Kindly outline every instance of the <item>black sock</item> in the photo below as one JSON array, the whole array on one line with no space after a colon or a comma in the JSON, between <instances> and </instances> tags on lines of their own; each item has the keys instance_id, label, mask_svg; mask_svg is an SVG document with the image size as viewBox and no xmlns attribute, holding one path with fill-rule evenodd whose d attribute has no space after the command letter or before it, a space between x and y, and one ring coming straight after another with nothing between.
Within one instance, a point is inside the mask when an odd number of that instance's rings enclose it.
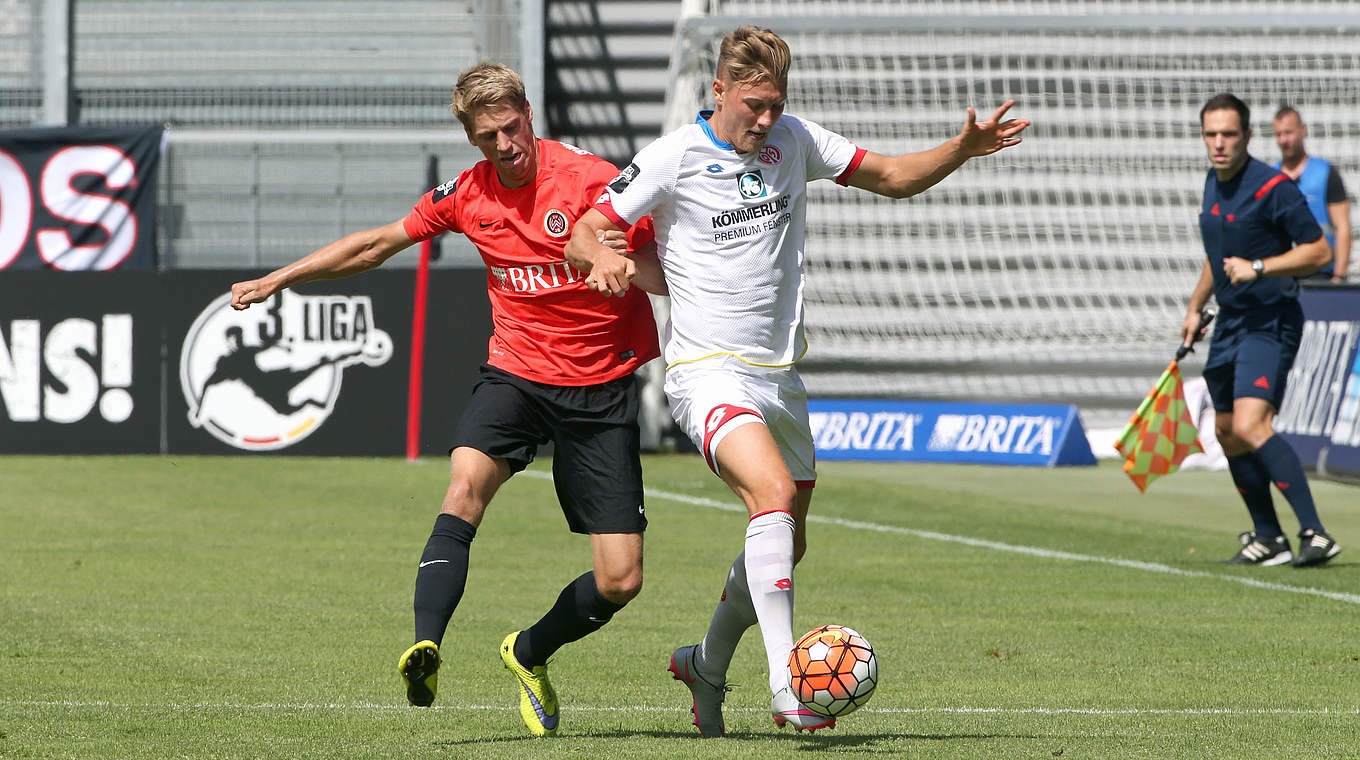
<instances>
[{"instance_id":1,"label":"black sock","mask_svg":"<svg viewBox=\"0 0 1360 760\"><path fill-rule=\"evenodd\" d=\"M1288 442L1278 435L1273 435L1255 451L1272 480L1290 504L1303 530L1323 531L1300 460Z\"/></svg>"},{"instance_id":2,"label":"black sock","mask_svg":"<svg viewBox=\"0 0 1360 760\"><path fill-rule=\"evenodd\" d=\"M601 595L596 585L593 570L580 576L564 588L553 607L537 622L518 637L514 654L522 666L532 668L546 663L549 657L565 644L578 640L604 626L623 605L614 603Z\"/></svg>"},{"instance_id":3,"label":"black sock","mask_svg":"<svg viewBox=\"0 0 1360 760\"><path fill-rule=\"evenodd\" d=\"M1253 531L1262 538L1271 538L1282 534L1271 496L1269 477L1253 451L1244 454L1227 458L1229 469L1233 480L1253 520Z\"/></svg>"},{"instance_id":4,"label":"black sock","mask_svg":"<svg viewBox=\"0 0 1360 760\"><path fill-rule=\"evenodd\" d=\"M417 573L414 596L415 641L431 640L437 644L441 642L449 621L464 592L468 569L470 544L475 536L476 528L465 520L443 512L437 517L430 537L425 547Z\"/></svg>"}]
</instances>

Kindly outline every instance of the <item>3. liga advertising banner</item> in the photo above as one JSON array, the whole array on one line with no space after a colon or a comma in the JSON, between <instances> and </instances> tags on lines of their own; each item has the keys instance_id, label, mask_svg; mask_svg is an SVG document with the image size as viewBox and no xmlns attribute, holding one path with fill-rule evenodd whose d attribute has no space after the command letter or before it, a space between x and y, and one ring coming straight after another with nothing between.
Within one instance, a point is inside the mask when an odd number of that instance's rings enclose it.
<instances>
[{"instance_id":1,"label":"3. liga advertising banner","mask_svg":"<svg viewBox=\"0 0 1360 760\"><path fill-rule=\"evenodd\" d=\"M137 128L70 127L0 130L0 270L44 269L70 271L156 268L156 223L158 163L163 149L164 128L157 126Z\"/></svg>"},{"instance_id":2,"label":"3. liga advertising banner","mask_svg":"<svg viewBox=\"0 0 1360 760\"><path fill-rule=\"evenodd\" d=\"M1092 465L1096 463L1074 405L1028 405L879 400L809 400L812 435L819 460L868 460L925 461L1037 466Z\"/></svg>"},{"instance_id":3,"label":"3. liga advertising banner","mask_svg":"<svg viewBox=\"0 0 1360 760\"><path fill-rule=\"evenodd\" d=\"M1302 289L1300 299L1306 318L1301 344L1289 377L1285 397L1275 422L1275 429L1286 436L1305 466L1324 474L1360 480L1360 350L1360 286L1315 286L1307 283Z\"/></svg>"},{"instance_id":4,"label":"3. liga advertising banner","mask_svg":"<svg viewBox=\"0 0 1360 760\"><path fill-rule=\"evenodd\" d=\"M276 453L322 455L402 455L405 445L412 306L411 272L371 272L355 278L311 284L281 293L242 312L230 308L228 286L255 273L215 271L87 273L17 272L0 276L0 453ZM453 425L477 377L491 329L483 271L441 270L432 273L420 449L425 454L444 454Z\"/></svg>"}]
</instances>

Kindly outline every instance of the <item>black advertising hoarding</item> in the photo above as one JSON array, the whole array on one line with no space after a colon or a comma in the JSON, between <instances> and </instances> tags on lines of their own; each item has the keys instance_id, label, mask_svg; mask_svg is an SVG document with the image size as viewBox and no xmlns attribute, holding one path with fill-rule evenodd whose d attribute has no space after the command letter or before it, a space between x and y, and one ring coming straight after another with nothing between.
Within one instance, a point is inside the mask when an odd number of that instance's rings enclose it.
<instances>
[{"instance_id":1,"label":"black advertising hoarding","mask_svg":"<svg viewBox=\"0 0 1360 760\"><path fill-rule=\"evenodd\" d=\"M1300 298L1306 320L1300 347L1289 376L1285 397L1275 423L1275 429L1285 435L1305 465L1323 474L1350 480L1360 480L1360 350L1360 287L1304 284Z\"/></svg>"},{"instance_id":2,"label":"black advertising hoarding","mask_svg":"<svg viewBox=\"0 0 1360 760\"><path fill-rule=\"evenodd\" d=\"M422 419L420 445L420 454L447 456L455 426L480 375L480 368L487 360L489 338L492 331L491 311L487 294L487 273L485 269L430 269L429 274L428 305L424 358ZM402 362L410 362L407 354Z\"/></svg>"},{"instance_id":3,"label":"black advertising hoarding","mask_svg":"<svg viewBox=\"0 0 1360 760\"><path fill-rule=\"evenodd\" d=\"M157 126L104 128L76 127L0 130L0 270L27 270L48 269L68 271L156 268L156 221L158 164L161 156L164 128Z\"/></svg>"},{"instance_id":4,"label":"black advertising hoarding","mask_svg":"<svg viewBox=\"0 0 1360 760\"><path fill-rule=\"evenodd\" d=\"M155 453L161 448L161 401L162 285L154 272L76 272L13 271L0 273L0 453Z\"/></svg>"},{"instance_id":5,"label":"black advertising hoarding","mask_svg":"<svg viewBox=\"0 0 1360 760\"><path fill-rule=\"evenodd\" d=\"M401 360L409 354L411 276L407 273L377 272L344 280L321 282L282 292L241 312L229 307L231 283L252 275L225 271L174 272L175 286L166 306L171 325L167 335L167 448L176 453L280 452L294 454L394 454L404 446L406 367Z\"/></svg>"},{"instance_id":6,"label":"black advertising hoarding","mask_svg":"<svg viewBox=\"0 0 1360 760\"><path fill-rule=\"evenodd\" d=\"M412 309L413 272L393 270L304 285L240 312L229 307L229 285L260 273L208 271L83 273L28 272L0 274L0 451L12 453L253 453L400 456L405 448ZM482 270L437 270L431 273L420 453L442 455L482 363L491 326ZM130 332L132 347L124 352L122 336Z\"/></svg>"}]
</instances>

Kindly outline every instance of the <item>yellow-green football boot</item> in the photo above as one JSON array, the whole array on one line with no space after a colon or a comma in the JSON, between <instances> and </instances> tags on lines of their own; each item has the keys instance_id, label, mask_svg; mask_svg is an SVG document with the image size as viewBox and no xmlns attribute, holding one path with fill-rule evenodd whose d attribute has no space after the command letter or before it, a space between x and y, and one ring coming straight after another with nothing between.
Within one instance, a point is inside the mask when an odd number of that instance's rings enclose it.
<instances>
[{"instance_id":1,"label":"yellow-green football boot","mask_svg":"<svg viewBox=\"0 0 1360 760\"><path fill-rule=\"evenodd\" d=\"M514 653L515 643L521 632L517 631L506 636L500 647L500 656L506 667L517 679L520 699L521 716L529 730L537 736L549 736L554 735L559 725L558 702L555 692L548 678L545 664L528 669L520 664Z\"/></svg>"},{"instance_id":2,"label":"yellow-green football boot","mask_svg":"<svg viewBox=\"0 0 1360 760\"><path fill-rule=\"evenodd\" d=\"M406 684L407 698L411 705L421 707L430 707L434 701L437 689L437 675L441 662L437 646L433 641L423 640L408 648L401 656L398 663L398 669Z\"/></svg>"}]
</instances>

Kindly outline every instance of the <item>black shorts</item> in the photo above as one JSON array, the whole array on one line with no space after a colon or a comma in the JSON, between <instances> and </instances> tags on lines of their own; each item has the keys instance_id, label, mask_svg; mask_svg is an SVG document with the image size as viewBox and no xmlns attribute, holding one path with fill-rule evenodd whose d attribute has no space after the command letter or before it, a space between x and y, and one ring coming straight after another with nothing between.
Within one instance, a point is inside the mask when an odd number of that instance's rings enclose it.
<instances>
[{"instance_id":1,"label":"black shorts","mask_svg":"<svg viewBox=\"0 0 1360 760\"><path fill-rule=\"evenodd\" d=\"M639 406L637 381L633 375L596 385L578 387L549 385L528 380L483 364L480 376L455 431L452 448L469 447L509 463L512 473L522 470L533 460L538 447L551 441L554 445L553 476L556 492L570 530L577 533L642 533L646 528L637 419Z\"/></svg>"},{"instance_id":2,"label":"black shorts","mask_svg":"<svg viewBox=\"0 0 1360 760\"><path fill-rule=\"evenodd\" d=\"M1214 333L1203 373L1215 411L1231 412L1234 399L1247 397L1263 399L1279 409L1285 394L1288 376L1299 348L1305 319L1302 310L1295 300L1273 309L1260 309L1223 318Z\"/></svg>"}]
</instances>

